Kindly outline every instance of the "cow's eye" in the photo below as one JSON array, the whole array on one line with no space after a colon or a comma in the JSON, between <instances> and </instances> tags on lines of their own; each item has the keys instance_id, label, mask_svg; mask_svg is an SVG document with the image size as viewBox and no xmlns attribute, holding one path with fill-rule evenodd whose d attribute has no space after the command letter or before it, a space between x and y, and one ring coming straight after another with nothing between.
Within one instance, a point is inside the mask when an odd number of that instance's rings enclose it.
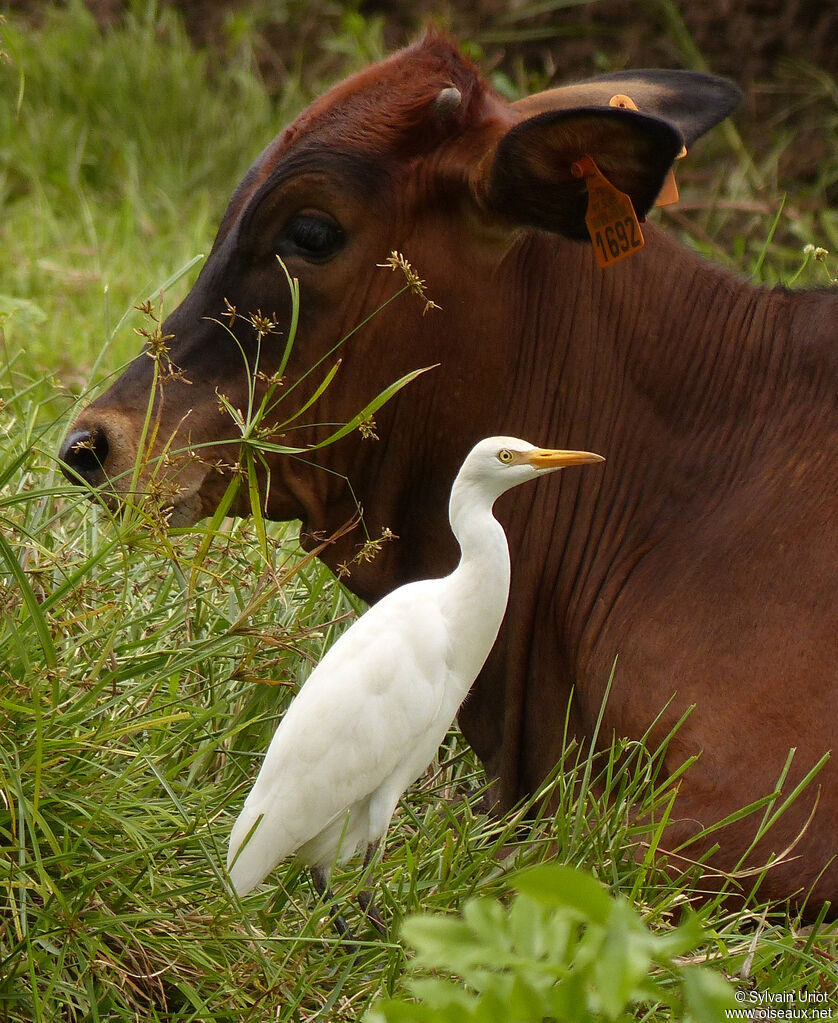
<instances>
[{"instance_id":1,"label":"cow's eye","mask_svg":"<svg viewBox=\"0 0 838 1023\"><path fill-rule=\"evenodd\" d=\"M344 232L334 220L322 214L308 213L298 213L288 222L278 242L278 254L282 256L297 255L313 261L325 261L335 254L344 243Z\"/></svg>"}]
</instances>

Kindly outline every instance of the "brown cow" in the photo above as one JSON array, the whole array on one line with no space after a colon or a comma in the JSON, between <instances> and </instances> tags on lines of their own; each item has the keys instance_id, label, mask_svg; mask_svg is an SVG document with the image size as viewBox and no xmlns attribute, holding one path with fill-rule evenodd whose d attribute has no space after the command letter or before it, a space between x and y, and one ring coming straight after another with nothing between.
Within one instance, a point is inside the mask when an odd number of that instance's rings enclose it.
<instances>
[{"instance_id":1,"label":"brown cow","mask_svg":"<svg viewBox=\"0 0 838 1023\"><path fill-rule=\"evenodd\" d=\"M298 338L285 372L285 391L357 324L365 324L342 348L340 374L305 417L318 424L343 423L406 371L439 363L380 411L377 442L354 433L303 458L268 454L263 507L272 519L301 519L304 544L334 533L362 506L369 536L389 527L399 536L373 562L354 565L348 585L372 602L400 583L449 570L456 552L446 522L447 490L466 451L481 436L504 433L604 452L608 469L506 497L499 508L515 554L509 613L495 650L459 717L463 731L498 783L504 805L533 789L556 762L571 688L573 730L590 737L614 658L620 656L601 734L640 737L674 693L657 731L666 731L690 704L696 708L668 749L667 766L701 754L683 781L670 843L773 790L791 747L797 748L784 793L835 745L838 599L838 466L832 458L838 439L838 294L758 289L705 262L649 224L644 250L602 271L585 241L586 182L572 171L586 155L645 214L679 151L729 113L738 96L729 82L681 71L612 75L508 104L446 38L435 35L344 82L311 106L262 153L234 194L205 267L190 294L164 324L177 374L157 394L155 450L198 447L203 457L160 468L175 490L174 520L187 523L213 511L229 480L212 465L233 460L238 431L216 392L241 409L248 399L244 358L255 361L256 335L242 314L260 310L287 324L290 294L276 255L299 280L302 300ZM74 423L61 458L91 485L130 478L149 397L154 362L144 354ZM770 871L761 893L784 899L815 888L807 913L838 894L835 848L838 778L831 762L756 851L762 857L791 845L819 797L818 810L790 860ZM381 265L393 249L406 254L441 309L423 315L423 303L406 294L366 323L399 284ZM737 863L756 827L753 817L716 834L721 869ZM361 540L345 534L322 553L332 568L351 560ZM275 372L286 339L271 334L261 339L260 371ZM317 442L334 427L320 425L287 435L285 443ZM616 93L630 96L640 112L609 106Z\"/></svg>"}]
</instances>

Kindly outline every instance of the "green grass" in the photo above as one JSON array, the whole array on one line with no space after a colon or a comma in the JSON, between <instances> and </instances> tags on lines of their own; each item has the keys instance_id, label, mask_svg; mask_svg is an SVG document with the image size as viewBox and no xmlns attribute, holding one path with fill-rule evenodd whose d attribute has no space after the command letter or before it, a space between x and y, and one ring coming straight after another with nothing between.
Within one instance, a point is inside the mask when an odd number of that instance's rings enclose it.
<instances>
[{"instance_id":1,"label":"green grass","mask_svg":"<svg viewBox=\"0 0 838 1023\"><path fill-rule=\"evenodd\" d=\"M54 458L69 416L93 378L100 384L137 350L135 304L180 274L164 295L170 309L192 280L194 256L208 249L224 200L257 151L319 83L291 75L282 94L271 99L255 73L241 24L229 60L221 67L190 48L175 18L164 9L136 4L124 28L102 36L78 3L34 30L7 23L4 47L15 60L0 66L0 397L0 1019L15 1021L356 1020L380 995L403 994L406 959L398 924L407 913L458 911L470 897L507 897L512 869L554 858L584 869L633 902L656 933L668 933L694 890L694 871L670 876L657 858L630 855L639 837L626 808L644 806L659 822L672 790L655 754L625 743L593 762L571 743L550 785L556 813L521 810L497 821L480 810L486 778L455 730L424 780L404 800L381 862L370 873L395 938L383 942L368 931L352 899L361 882L357 866L337 872L333 885L363 943L358 954L338 942L303 873L287 867L241 904L226 889L223 870L228 832L274 726L296 687L356 607L323 567L299 551L292 529L251 520L208 523L172 536L142 509L116 520L63 483ZM759 991L826 990L835 980L834 948L819 929L805 935L783 916L769 918L757 895L742 915L712 904L704 916L709 935L694 956ZM804 260L802 244L836 245L835 216L787 204L770 241L779 196L759 193L764 212L739 213L723 205L686 214L685 238L716 257L768 281L800 274L797 282L825 284L830 261ZM325 64L335 76L375 54L381 27L350 15ZM686 193L749 202L748 167L738 162L687 183ZM757 168L765 177L785 141ZM728 144L719 138L709 147L715 161ZM646 1020L668 1018L650 1007Z\"/></svg>"}]
</instances>

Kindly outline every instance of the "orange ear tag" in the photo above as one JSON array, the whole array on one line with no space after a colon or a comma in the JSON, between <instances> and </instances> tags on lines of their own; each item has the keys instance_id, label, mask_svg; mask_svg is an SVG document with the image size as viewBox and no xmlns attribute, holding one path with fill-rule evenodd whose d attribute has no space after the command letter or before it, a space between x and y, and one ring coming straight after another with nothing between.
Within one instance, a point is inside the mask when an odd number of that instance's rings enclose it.
<instances>
[{"instance_id":1,"label":"orange ear tag","mask_svg":"<svg viewBox=\"0 0 838 1023\"><path fill-rule=\"evenodd\" d=\"M613 185L604 177L594 161L589 155L571 164L571 172L575 178L585 178L588 194L588 206L585 219L599 266L604 269L639 251L645 243L631 199Z\"/></svg>"},{"instance_id":2,"label":"orange ear tag","mask_svg":"<svg viewBox=\"0 0 838 1023\"><path fill-rule=\"evenodd\" d=\"M668 172L654 205L660 207L676 204L679 200L679 194L674 171L674 167L671 167ZM683 159L687 154L686 146L682 146L682 148L675 160Z\"/></svg>"},{"instance_id":3,"label":"orange ear tag","mask_svg":"<svg viewBox=\"0 0 838 1023\"><path fill-rule=\"evenodd\" d=\"M668 172L654 205L658 207L673 205L679 201L679 194L674 171L674 166ZM609 106L638 111L637 105L629 96L622 94L616 94L609 100ZM684 145L675 159L683 159L687 154L687 150Z\"/></svg>"}]
</instances>

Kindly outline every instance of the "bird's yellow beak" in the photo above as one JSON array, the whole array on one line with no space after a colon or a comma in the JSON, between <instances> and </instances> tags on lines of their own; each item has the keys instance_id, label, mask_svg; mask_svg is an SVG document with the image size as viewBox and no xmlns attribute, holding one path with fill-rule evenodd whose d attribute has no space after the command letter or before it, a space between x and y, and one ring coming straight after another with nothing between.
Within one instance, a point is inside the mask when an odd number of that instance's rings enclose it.
<instances>
[{"instance_id":1,"label":"bird's yellow beak","mask_svg":"<svg viewBox=\"0 0 838 1023\"><path fill-rule=\"evenodd\" d=\"M557 469L572 466L601 462L605 460L603 456L592 452L556 449L536 449L523 453L523 460L538 470Z\"/></svg>"}]
</instances>

